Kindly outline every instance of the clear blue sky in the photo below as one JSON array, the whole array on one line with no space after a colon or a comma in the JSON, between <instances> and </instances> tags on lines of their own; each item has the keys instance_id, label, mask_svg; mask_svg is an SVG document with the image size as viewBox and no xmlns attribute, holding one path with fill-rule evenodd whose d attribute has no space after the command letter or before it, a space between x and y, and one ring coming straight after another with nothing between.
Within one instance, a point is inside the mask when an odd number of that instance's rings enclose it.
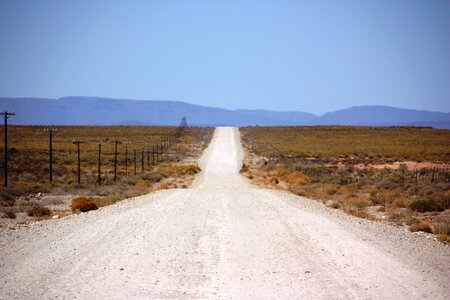
<instances>
[{"instance_id":1,"label":"clear blue sky","mask_svg":"<svg viewBox=\"0 0 450 300\"><path fill-rule=\"evenodd\" d=\"M231 1L193 0L175 1L53 0L26 1L16 0L0 0L0 96L7 97L25 96L54 98L72 95L140 99L180 100L196 104L230 108L240 108L307 111L319 114L356 105L380 104L406 108L450 111L450 0L379 0L287 1L279 0Z\"/></svg>"}]
</instances>

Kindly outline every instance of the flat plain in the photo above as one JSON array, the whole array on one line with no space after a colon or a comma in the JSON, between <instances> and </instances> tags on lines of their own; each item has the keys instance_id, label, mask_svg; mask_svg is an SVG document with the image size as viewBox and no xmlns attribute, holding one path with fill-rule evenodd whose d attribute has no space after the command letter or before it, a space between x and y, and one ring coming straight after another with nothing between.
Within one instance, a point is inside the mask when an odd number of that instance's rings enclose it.
<instances>
[{"instance_id":1,"label":"flat plain","mask_svg":"<svg viewBox=\"0 0 450 300\"><path fill-rule=\"evenodd\" d=\"M288 190L295 194L313 198L323 202L330 207L339 208L355 216L409 226L411 231L434 232L442 242L449 242L450 226L450 130L421 127L380 127L334 126L258 127L242 127L243 142L248 154L242 172L255 183L263 186Z\"/></svg>"}]
</instances>

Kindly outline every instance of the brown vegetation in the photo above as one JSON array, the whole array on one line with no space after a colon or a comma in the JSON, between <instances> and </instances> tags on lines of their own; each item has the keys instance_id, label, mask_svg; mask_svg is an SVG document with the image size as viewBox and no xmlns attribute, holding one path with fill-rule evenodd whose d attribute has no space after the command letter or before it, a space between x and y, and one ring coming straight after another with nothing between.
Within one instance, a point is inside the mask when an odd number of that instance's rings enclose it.
<instances>
[{"instance_id":1,"label":"brown vegetation","mask_svg":"<svg viewBox=\"0 0 450 300\"><path fill-rule=\"evenodd\" d=\"M318 127L248 127L241 129L243 139L247 154L246 160L241 172L257 184L278 189L286 189L298 195L321 200L329 207L340 208L348 213L359 217L402 224L415 225L423 221L431 228L435 228L439 222L448 222L450 218L450 173L448 168L450 163L450 130L441 130L429 128L399 127L316 126ZM431 169L414 169L418 164L431 166ZM385 168L374 167L381 165L390 166Z\"/></svg>"},{"instance_id":2,"label":"brown vegetation","mask_svg":"<svg viewBox=\"0 0 450 300\"><path fill-rule=\"evenodd\" d=\"M48 135L43 130L47 126L18 126L12 125L8 127L9 145L9 188L0 187L0 226L17 215L15 222L26 222L26 212L35 205L39 205L50 195L60 196L60 203L49 203L52 213L58 215L70 213L71 199L81 196L92 198L98 207L112 204L123 199L142 195L163 188L185 188L192 182L194 174L200 171L195 162L212 137L213 128L184 128L182 135L172 136L172 142L169 149L165 149L163 154L155 155L155 164L151 152L152 146L161 141L160 133L177 132L177 127L152 126L59 126L58 131L53 140L53 184L49 184ZM72 143L76 140L82 140L81 149L81 184L77 184L77 147ZM101 174L101 185L98 185L98 143L102 143ZM117 179L114 183L114 156L115 140L119 140L117 163ZM128 169L125 168L125 147L127 147ZM134 163L134 150L136 150L136 167ZM3 169L3 159L0 159L0 169ZM3 173L0 173L0 181L3 182ZM0 130L0 139L2 139L3 130ZM142 150L144 150L144 160L142 160Z\"/></svg>"},{"instance_id":3,"label":"brown vegetation","mask_svg":"<svg viewBox=\"0 0 450 300\"><path fill-rule=\"evenodd\" d=\"M38 205L34 206L26 212L28 216L36 217L40 218L50 216L51 214L51 212L49 208L43 206Z\"/></svg>"},{"instance_id":4,"label":"brown vegetation","mask_svg":"<svg viewBox=\"0 0 450 300\"><path fill-rule=\"evenodd\" d=\"M92 210L96 210L99 208L98 207L94 201L93 199L85 197L76 197L78 198L74 198L71 203L71 208L72 212L75 212L79 210L81 212L86 212Z\"/></svg>"},{"instance_id":5,"label":"brown vegetation","mask_svg":"<svg viewBox=\"0 0 450 300\"><path fill-rule=\"evenodd\" d=\"M426 224L420 223L416 224L415 224L410 227L410 231L413 232L421 231L429 233L433 232L432 231L430 226Z\"/></svg>"}]
</instances>

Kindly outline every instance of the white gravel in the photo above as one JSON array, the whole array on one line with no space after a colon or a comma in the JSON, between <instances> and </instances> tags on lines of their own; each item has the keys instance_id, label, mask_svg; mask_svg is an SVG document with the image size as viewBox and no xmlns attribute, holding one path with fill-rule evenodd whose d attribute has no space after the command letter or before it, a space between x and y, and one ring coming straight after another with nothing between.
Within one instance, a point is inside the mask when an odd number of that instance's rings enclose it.
<instances>
[{"instance_id":1,"label":"white gravel","mask_svg":"<svg viewBox=\"0 0 450 300\"><path fill-rule=\"evenodd\" d=\"M412 234L404 229L356 218L328 208L317 202L280 191L267 190L254 187L238 173L243 156L238 129L219 128L200 162L203 171L190 190L166 190L124 201L97 211L36 223L30 226L0 231L0 299L136 299L161 298L288 299L450 299L450 249L422 234Z\"/></svg>"}]
</instances>

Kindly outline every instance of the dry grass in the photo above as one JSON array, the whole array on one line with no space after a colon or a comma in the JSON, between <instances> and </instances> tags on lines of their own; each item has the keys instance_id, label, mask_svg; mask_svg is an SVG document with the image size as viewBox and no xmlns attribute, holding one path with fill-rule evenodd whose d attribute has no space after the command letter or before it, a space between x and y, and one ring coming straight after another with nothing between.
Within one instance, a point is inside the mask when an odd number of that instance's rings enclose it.
<instances>
[{"instance_id":1,"label":"dry grass","mask_svg":"<svg viewBox=\"0 0 450 300\"><path fill-rule=\"evenodd\" d=\"M243 142L247 152L246 160L241 172L258 185L288 190L295 194L320 200L328 206L342 209L348 213L359 217L415 226L422 221L429 225L435 234L446 235L435 230L436 224L450 221L450 174L448 169L432 170L407 168L416 164L450 166L450 130L440 130L429 128L395 127L318 126L316 127L247 127L242 129ZM378 168L384 164L389 168ZM406 160L410 162L401 163Z\"/></svg>"},{"instance_id":2,"label":"dry grass","mask_svg":"<svg viewBox=\"0 0 450 300\"><path fill-rule=\"evenodd\" d=\"M431 227L429 225L422 223L417 223L419 224L415 224L410 227L410 231L413 232L424 231L422 232L432 233Z\"/></svg>"},{"instance_id":3,"label":"dry grass","mask_svg":"<svg viewBox=\"0 0 450 300\"><path fill-rule=\"evenodd\" d=\"M443 235L450 235L450 223L446 222L440 222L433 226L433 232L434 234Z\"/></svg>"},{"instance_id":4,"label":"dry grass","mask_svg":"<svg viewBox=\"0 0 450 300\"><path fill-rule=\"evenodd\" d=\"M437 240L441 242L446 244L450 244L450 235L438 235L437 238Z\"/></svg>"},{"instance_id":5,"label":"dry grass","mask_svg":"<svg viewBox=\"0 0 450 300\"><path fill-rule=\"evenodd\" d=\"M153 166L153 157L144 152L144 168L142 168L142 149L160 141L160 134L169 131L175 131L175 127L145 126L60 126L58 132L54 137L54 162L53 185L48 184L48 135L43 132L44 126L13 126L8 126L9 138L9 188L0 187L0 207L1 213L0 226L4 226L8 221L25 222L26 212L35 205L51 207L57 215L70 214L71 199L81 196L92 198L98 207L109 205L126 198L135 197L163 188L186 188L192 183L195 174L200 171L195 162L212 137L213 128L184 128L183 135L172 141L170 148L156 158ZM71 143L75 140L82 140L86 143L81 145L81 185L77 184L77 147ZM101 166L102 186L97 184L98 142L102 142L102 155ZM118 148L117 181L113 181L115 139L121 141ZM55 198L49 199L48 195L62 195L71 197L64 201ZM125 169L125 148L126 144L128 148L128 170ZM134 149L137 149L136 174L134 174ZM13 215L7 211L13 211L18 214L17 220L11 219ZM43 217L32 217L37 220ZM1 173L0 180L4 180Z\"/></svg>"},{"instance_id":6,"label":"dry grass","mask_svg":"<svg viewBox=\"0 0 450 300\"><path fill-rule=\"evenodd\" d=\"M338 203L340 202L334 201L330 200L332 201L326 201L325 205L326 203L326 207L327 206L331 208L337 209L341 207L342 206Z\"/></svg>"},{"instance_id":7,"label":"dry grass","mask_svg":"<svg viewBox=\"0 0 450 300\"><path fill-rule=\"evenodd\" d=\"M30 209L27 211L27 215L33 217L41 218L50 216L51 214L51 213L50 209L44 206L41 206L37 205L35 206L34 206Z\"/></svg>"},{"instance_id":8,"label":"dry grass","mask_svg":"<svg viewBox=\"0 0 450 300\"><path fill-rule=\"evenodd\" d=\"M319 157L325 159L346 158L355 162L370 163L376 162L385 163L389 161L404 160L442 162L449 163L450 130L441 129L410 127L378 127L334 126L303 126L287 127L281 126L277 127L247 127L240 129L248 143L254 143L252 149L262 156L277 156L281 154L287 157Z\"/></svg>"},{"instance_id":9,"label":"dry grass","mask_svg":"<svg viewBox=\"0 0 450 300\"><path fill-rule=\"evenodd\" d=\"M74 198L71 203L71 208L72 212L80 211L81 212L86 212L92 210L96 210L99 208L98 207L93 199L85 197L76 197L78 198Z\"/></svg>"},{"instance_id":10,"label":"dry grass","mask_svg":"<svg viewBox=\"0 0 450 300\"><path fill-rule=\"evenodd\" d=\"M120 179L127 173L134 174L134 151L136 150L136 170L138 174L147 171L153 161L153 157L147 154L147 150L151 150L152 146L160 142L162 133L175 132L176 127L160 126L59 126L58 131L53 139L53 175L54 185L76 185L77 179L77 148L72 141L81 140L85 142L81 146L81 166L82 174L81 183L85 185L97 184L98 154L98 144L102 143L101 173L104 184L111 184L113 180L115 141L121 141L118 145L117 172ZM43 131L47 126L20 126L12 125L8 127L9 147L9 179L11 186L22 186L27 188L38 187L49 187L49 140L48 135ZM203 147L209 140L213 133L213 128L186 128L182 136L178 138L172 137L173 144L170 151L158 156L156 163L173 162L178 162L184 159L189 147ZM128 168L125 170L125 157L126 147L128 152ZM142 150L144 150L144 170L142 170ZM3 174L0 174L0 180L3 180ZM0 138L4 130L0 130Z\"/></svg>"},{"instance_id":11,"label":"dry grass","mask_svg":"<svg viewBox=\"0 0 450 300\"><path fill-rule=\"evenodd\" d=\"M4 208L3 211L4 217L11 219L16 219L16 210L14 208L6 207L8 208Z\"/></svg>"},{"instance_id":12,"label":"dry grass","mask_svg":"<svg viewBox=\"0 0 450 300\"><path fill-rule=\"evenodd\" d=\"M413 202L413 200L407 198L401 197L399 198L395 198L392 203L393 205L394 206L400 208L408 208Z\"/></svg>"},{"instance_id":13,"label":"dry grass","mask_svg":"<svg viewBox=\"0 0 450 300\"><path fill-rule=\"evenodd\" d=\"M373 219L371 215L365 211L361 209L355 208L349 208L345 210L347 213L356 217L367 219Z\"/></svg>"}]
</instances>

